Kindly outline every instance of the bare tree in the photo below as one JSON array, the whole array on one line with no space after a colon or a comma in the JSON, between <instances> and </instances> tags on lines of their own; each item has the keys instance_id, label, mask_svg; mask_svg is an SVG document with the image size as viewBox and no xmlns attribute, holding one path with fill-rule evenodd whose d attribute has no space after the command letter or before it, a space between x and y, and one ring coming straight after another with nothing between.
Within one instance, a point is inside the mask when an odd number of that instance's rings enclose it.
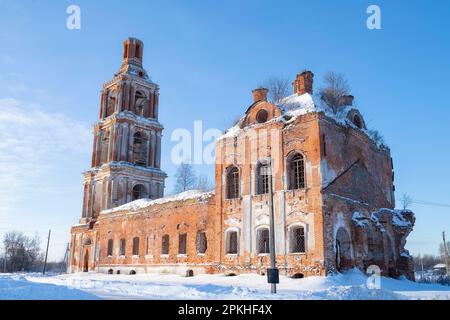
<instances>
[{"instance_id":1,"label":"bare tree","mask_svg":"<svg viewBox=\"0 0 450 320\"><path fill-rule=\"evenodd\" d=\"M403 208L403 210L404 210L408 209L411 205L413 201L410 195L409 195L405 193L402 196L401 200Z\"/></svg>"},{"instance_id":2,"label":"bare tree","mask_svg":"<svg viewBox=\"0 0 450 320\"><path fill-rule=\"evenodd\" d=\"M334 113L338 113L342 107L339 102L342 96L350 94L350 87L344 75L340 73L332 72L328 72L324 78L324 82L325 86L319 89L318 94L321 101L323 103L331 109Z\"/></svg>"},{"instance_id":3,"label":"bare tree","mask_svg":"<svg viewBox=\"0 0 450 320\"><path fill-rule=\"evenodd\" d=\"M278 102L289 94L289 79L284 77L269 77L261 86L267 89L268 89L268 100L273 103L278 103Z\"/></svg>"},{"instance_id":4,"label":"bare tree","mask_svg":"<svg viewBox=\"0 0 450 320\"><path fill-rule=\"evenodd\" d=\"M188 163L181 163L177 170L176 175L175 193L176 192L183 192L194 188L196 181L195 171L194 170L192 165Z\"/></svg>"},{"instance_id":5,"label":"bare tree","mask_svg":"<svg viewBox=\"0 0 450 320\"><path fill-rule=\"evenodd\" d=\"M12 231L5 234L3 239L4 251L5 249L4 256L6 259L6 272L28 271L32 271L42 259L42 254L40 246L40 240L38 236L31 238L18 231Z\"/></svg>"},{"instance_id":6,"label":"bare tree","mask_svg":"<svg viewBox=\"0 0 450 320\"><path fill-rule=\"evenodd\" d=\"M213 185L210 181L208 177L204 175L200 175L197 180L196 189L207 192L207 191L211 191L214 187Z\"/></svg>"}]
</instances>

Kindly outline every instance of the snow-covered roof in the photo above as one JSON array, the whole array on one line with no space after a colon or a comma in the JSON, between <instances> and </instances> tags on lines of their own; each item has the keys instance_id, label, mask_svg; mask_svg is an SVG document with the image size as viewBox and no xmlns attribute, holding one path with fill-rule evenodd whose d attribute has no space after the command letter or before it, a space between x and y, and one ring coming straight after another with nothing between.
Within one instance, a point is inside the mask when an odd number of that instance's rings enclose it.
<instances>
[{"instance_id":1,"label":"snow-covered roof","mask_svg":"<svg viewBox=\"0 0 450 320\"><path fill-rule=\"evenodd\" d=\"M310 93L305 93L301 95L293 94L284 98L278 103L276 105L282 112L281 116L271 119L265 123L277 122L281 122L287 125L294 122L298 117L309 113L320 112L324 113L327 117L332 119L338 124L358 129L358 127L347 117L352 110L357 110L355 106L342 106L337 113L333 112L330 108L317 101ZM256 124L248 126L243 126L245 114L235 125L227 130L219 139L223 139L237 136L248 128L252 128L263 124ZM376 134L374 131L363 128L362 131L379 147L384 146L383 142L376 138Z\"/></svg>"},{"instance_id":2,"label":"snow-covered roof","mask_svg":"<svg viewBox=\"0 0 450 320\"><path fill-rule=\"evenodd\" d=\"M444 268L445 270L446 266L446 265L442 263L440 263L435 265L434 264L433 269L440 269Z\"/></svg>"},{"instance_id":3,"label":"snow-covered roof","mask_svg":"<svg viewBox=\"0 0 450 320\"><path fill-rule=\"evenodd\" d=\"M198 190L189 190L184 192L162 198L151 200L153 199L139 199L111 209L103 210L101 214L106 214L113 213L121 211L126 211L135 212L142 209L155 205L178 201L195 200L201 202L205 202L214 195L214 192L205 192Z\"/></svg>"}]
</instances>

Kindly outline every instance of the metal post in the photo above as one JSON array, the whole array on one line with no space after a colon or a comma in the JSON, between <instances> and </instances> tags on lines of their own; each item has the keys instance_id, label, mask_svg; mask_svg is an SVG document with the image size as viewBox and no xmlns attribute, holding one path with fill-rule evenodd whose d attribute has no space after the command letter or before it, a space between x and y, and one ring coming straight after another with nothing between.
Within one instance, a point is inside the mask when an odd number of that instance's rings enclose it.
<instances>
[{"instance_id":1,"label":"metal post","mask_svg":"<svg viewBox=\"0 0 450 320\"><path fill-rule=\"evenodd\" d=\"M276 267L275 239L275 230L274 215L273 196L273 192L272 181L273 177L272 172L272 162L269 158L269 164L268 168L269 172L267 173L268 177L269 201L270 218L269 241L270 263L270 270L268 270L268 280L271 285L271 293L274 294L276 293L276 283L278 283L278 270Z\"/></svg>"},{"instance_id":2,"label":"metal post","mask_svg":"<svg viewBox=\"0 0 450 320\"><path fill-rule=\"evenodd\" d=\"M45 274L46 270L47 259L48 255L49 244L51 232L51 230L49 230L48 238L47 242L46 253L45 257L43 270L43 274Z\"/></svg>"}]
</instances>

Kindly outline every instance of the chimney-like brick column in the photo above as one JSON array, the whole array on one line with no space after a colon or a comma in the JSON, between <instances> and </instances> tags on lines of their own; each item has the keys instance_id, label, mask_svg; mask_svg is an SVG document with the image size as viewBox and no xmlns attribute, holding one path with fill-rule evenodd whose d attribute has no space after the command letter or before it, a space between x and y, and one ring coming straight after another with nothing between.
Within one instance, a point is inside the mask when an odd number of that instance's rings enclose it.
<instances>
[{"instance_id":1,"label":"chimney-like brick column","mask_svg":"<svg viewBox=\"0 0 450 320\"><path fill-rule=\"evenodd\" d=\"M344 95L339 99L338 104L341 106L352 106L353 104L354 96L350 95Z\"/></svg>"},{"instance_id":2,"label":"chimney-like brick column","mask_svg":"<svg viewBox=\"0 0 450 320\"><path fill-rule=\"evenodd\" d=\"M296 94L301 95L307 93L312 94L313 92L313 82L314 74L310 71L303 71L302 73L298 74L297 74L296 78L292 84L293 86L293 93Z\"/></svg>"},{"instance_id":3,"label":"chimney-like brick column","mask_svg":"<svg viewBox=\"0 0 450 320\"><path fill-rule=\"evenodd\" d=\"M255 89L252 91L253 97L253 101L254 103L260 101L267 101L267 95L268 89L260 87L260 88Z\"/></svg>"}]
</instances>

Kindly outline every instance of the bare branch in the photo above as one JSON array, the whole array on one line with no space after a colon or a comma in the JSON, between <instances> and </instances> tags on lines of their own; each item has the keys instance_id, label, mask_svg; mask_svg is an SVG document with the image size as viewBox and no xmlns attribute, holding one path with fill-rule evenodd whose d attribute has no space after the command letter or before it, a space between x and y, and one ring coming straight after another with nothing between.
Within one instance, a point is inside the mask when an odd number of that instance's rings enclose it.
<instances>
[{"instance_id":1,"label":"bare branch","mask_svg":"<svg viewBox=\"0 0 450 320\"><path fill-rule=\"evenodd\" d=\"M287 78L281 77L269 77L262 85L262 87L264 87L269 90L268 91L268 100L273 103L278 103L278 102L289 94L289 81Z\"/></svg>"}]
</instances>

